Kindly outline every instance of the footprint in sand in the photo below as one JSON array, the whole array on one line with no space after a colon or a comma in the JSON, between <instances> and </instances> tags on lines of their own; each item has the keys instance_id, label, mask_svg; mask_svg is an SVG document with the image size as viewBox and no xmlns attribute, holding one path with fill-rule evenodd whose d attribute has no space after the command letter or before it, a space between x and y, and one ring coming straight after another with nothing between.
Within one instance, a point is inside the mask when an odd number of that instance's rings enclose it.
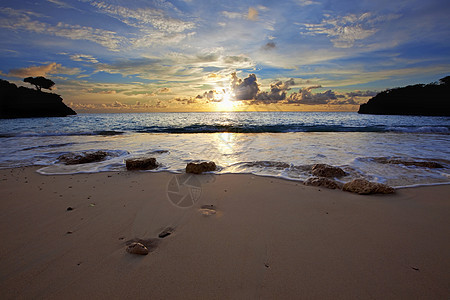
<instances>
[{"instance_id":1,"label":"footprint in sand","mask_svg":"<svg viewBox=\"0 0 450 300\"><path fill-rule=\"evenodd\" d=\"M126 251L133 254L138 254L145 255L150 252L154 251L157 247L159 243L157 239L140 239L136 238L136 239L129 240L125 242L126 247L127 245Z\"/></svg>"},{"instance_id":2,"label":"footprint in sand","mask_svg":"<svg viewBox=\"0 0 450 300\"><path fill-rule=\"evenodd\" d=\"M199 208L200 213L204 216L208 216L215 215L217 211L216 207L213 205L202 205L200 209Z\"/></svg>"},{"instance_id":3,"label":"footprint in sand","mask_svg":"<svg viewBox=\"0 0 450 300\"><path fill-rule=\"evenodd\" d=\"M164 238L168 236L174 232L174 228L169 227L165 229L157 236L160 238Z\"/></svg>"}]
</instances>

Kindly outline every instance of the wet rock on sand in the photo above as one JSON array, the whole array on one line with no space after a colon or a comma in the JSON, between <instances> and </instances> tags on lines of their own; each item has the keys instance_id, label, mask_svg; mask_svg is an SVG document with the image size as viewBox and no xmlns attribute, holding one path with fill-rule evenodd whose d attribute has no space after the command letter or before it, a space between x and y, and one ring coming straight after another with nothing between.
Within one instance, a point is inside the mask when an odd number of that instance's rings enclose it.
<instances>
[{"instance_id":1,"label":"wet rock on sand","mask_svg":"<svg viewBox=\"0 0 450 300\"><path fill-rule=\"evenodd\" d=\"M137 242L134 242L127 246L126 250L128 253L142 255L147 255L149 252L148 248L141 243Z\"/></svg>"},{"instance_id":2,"label":"wet rock on sand","mask_svg":"<svg viewBox=\"0 0 450 300\"><path fill-rule=\"evenodd\" d=\"M104 160L109 154L108 152L102 151L97 151L93 152L84 152L80 154L72 153L64 154L58 157L58 160L63 163L67 165L83 164L87 163L98 162Z\"/></svg>"},{"instance_id":3,"label":"wet rock on sand","mask_svg":"<svg viewBox=\"0 0 450 300\"><path fill-rule=\"evenodd\" d=\"M441 164L436 162L430 161L412 161L397 159L390 159L381 157L375 159L376 162L384 164L401 164L407 166L412 166L426 168L442 168L445 167Z\"/></svg>"},{"instance_id":4,"label":"wet rock on sand","mask_svg":"<svg viewBox=\"0 0 450 300\"><path fill-rule=\"evenodd\" d=\"M331 189L341 189L341 184L331 179L323 177L309 177L304 183L304 185L311 186L316 186L323 187Z\"/></svg>"},{"instance_id":5,"label":"wet rock on sand","mask_svg":"<svg viewBox=\"0 0 450 300\"><path fill-rule=\"evenodd\" d=\"M344 184L343 186L343 190L346 191L361 194L374 194L378 193L385 194L394 193L394 189L391 187L387 185L379 183L376 183L370 182L364 179L356 179L352 181Z\"/></svg>"},{"instance_id":6,"label":"wet rock on sand","mask_svg":"<svg viewBox=\"0 0 450 300\"><path fill-rule=\"evenodd\" d=\"M147 170L154 169L158 167L158 165L155 158L134 158L132 159L128 159L125 161L127 170Z\"/></svg>"},{"instance_id":7,"label":"wet rock on sand","mask_svg":"<svg viewBox=\"0 0 450 300\"><path fill-rule=\"evenodd\" d=\"M340 168L325 164L315 164L312 168L311 170L313 175L319 177L341 177L346 175L346 172L344 171Z\"/></svg>"},{"instance_id":8,"label":"wet rock on sand","mask_svg":"<svg viewBox=\"0 0 450 300\"><path fill-rule=\"evenodd\" d=\"M203 162L199 163L188 163L186 167L186 173L200 174L204 172L215 171L216 169L216 164L213 162Z\"/></svg>"}]
</instances>

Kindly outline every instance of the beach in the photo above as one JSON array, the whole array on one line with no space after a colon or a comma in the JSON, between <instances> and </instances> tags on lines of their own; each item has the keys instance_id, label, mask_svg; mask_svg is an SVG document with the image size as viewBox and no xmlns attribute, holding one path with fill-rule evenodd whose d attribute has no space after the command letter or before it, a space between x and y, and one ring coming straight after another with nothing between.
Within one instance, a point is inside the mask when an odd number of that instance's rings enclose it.
<instances>
[{"instance_id":1,"label":"beach","mask_svg":"<svg viewBox=\"0 0 450 300\"><path fill-rule=\"evenodd\" d=\"M84 298L187 299L410 299L447 299L450 294L450 217L450 185L402 188L390 195L360 195L317 187L304 186L301 182L248 174L194 175L130 171L59 175L42 175L36 172L38 166L0 170L0 188L2 195L0 203L0 292L3 299L80 299ZM126 250L128 244L139 239L148 244L150 252L145 256L130 254ZM160 235L167 229L170 235Z\"/></svg>"}]
</instances>

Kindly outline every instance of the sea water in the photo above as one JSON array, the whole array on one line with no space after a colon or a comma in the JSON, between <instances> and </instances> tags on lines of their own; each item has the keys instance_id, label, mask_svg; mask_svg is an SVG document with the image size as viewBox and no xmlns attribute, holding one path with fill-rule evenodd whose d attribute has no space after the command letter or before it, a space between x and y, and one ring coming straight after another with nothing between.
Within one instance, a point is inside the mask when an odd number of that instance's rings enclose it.
<instances>
[{"instance_id":1,"label":"sea water","mask_svg":"<svg viewBox=\"0 0 450 300\"><path fill-rule=\"evenodd\" d=\"M352 112L213 112L209 113L141 113L119 114L82 114L61 118L0 119L0 168L6 168L35 165L43 167L37 171L43 174L67 174L112 171L126 171L124 159L136 157L155 157L161 166L152 172L166 171L181 173L188 162L203 161L214 161L218 166L217 174L230 173L249 173L257 175L280 177L292 180L304 180L311 176L310 169L313 164L324 163L343 168L349 175L338 180L345 182L355 178L362 178L391 185L396 187L450 183L450 117L441 117L362 115ZM99 150L106 151L110 154L105 161L76 165L65 165L57 159L63 154L90 152ZM389 159L408 161L430 161L439 163L443 168L427 168L411 165L382 163Z\"/></svg>"}]
</instances>

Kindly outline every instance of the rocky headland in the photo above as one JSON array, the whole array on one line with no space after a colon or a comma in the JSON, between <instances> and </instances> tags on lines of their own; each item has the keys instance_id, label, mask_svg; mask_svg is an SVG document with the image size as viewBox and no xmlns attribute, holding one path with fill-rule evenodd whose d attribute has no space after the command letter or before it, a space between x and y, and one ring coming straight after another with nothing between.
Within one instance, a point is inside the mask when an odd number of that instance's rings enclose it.
<instances>
[{"instance_id":1,"label":"rocky headland","mask_svg":"<svg viewBox=\"0 0 450 300\"><path fill-rule=\"evenodd\" d=\"M76 112L62 102L63 100L58 94L43 92L39 90L32 89L24 87L17 87L16 85L5 80L0 79L0 118L19 118L42 117L64 117L70 115L76 115Z\"/></svg>"},{"instance_id":2,"label":"rocky headland","mask_svg":"<svg viewBox=\"0 0 450 300\"><path fill-rule=\"evenodd\" d=\"M366 103L361 105L358 113L363 114L396 115L408 115L431 116L450 116L450 76L441 79L436 83L411 85L404 87L389 89L378 94Z\"/></svg>"}]
</instances>

